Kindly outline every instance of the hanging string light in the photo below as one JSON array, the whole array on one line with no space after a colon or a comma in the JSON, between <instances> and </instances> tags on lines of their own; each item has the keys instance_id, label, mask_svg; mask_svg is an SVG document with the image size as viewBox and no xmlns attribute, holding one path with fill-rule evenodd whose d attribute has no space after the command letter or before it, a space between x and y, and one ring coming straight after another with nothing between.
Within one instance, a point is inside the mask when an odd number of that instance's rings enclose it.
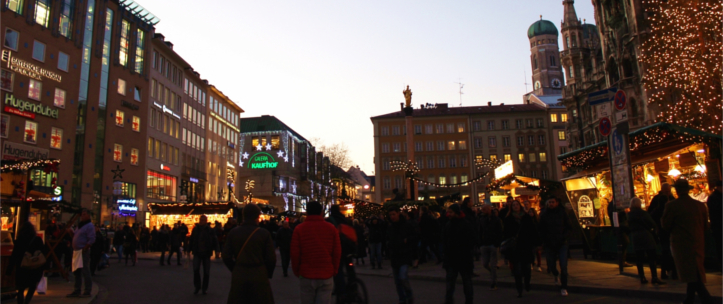
<instances>
[{"instance_id":1,"label":"hanging string light","mask_svg":"<svg viewBox=\"0 0 723 304\"><path fill-rule=\"evenodd\" d=\"M723 104L722 84L723 40L719 37L722 31L723 5L720 0L643 0L644 9L648 15L649 31L641 46L641 61L646 68L642 80L647 93L648 103L660 106L659 121L664 121L691 128L718 134L723 130Z\"/></svg>"}]
</instances>

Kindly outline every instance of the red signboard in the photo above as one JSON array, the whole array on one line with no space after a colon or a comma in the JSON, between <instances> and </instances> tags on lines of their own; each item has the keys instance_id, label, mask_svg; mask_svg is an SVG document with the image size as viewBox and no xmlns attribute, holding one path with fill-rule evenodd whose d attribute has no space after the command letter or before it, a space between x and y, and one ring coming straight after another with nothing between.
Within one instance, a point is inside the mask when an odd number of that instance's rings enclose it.
<instances>
[{"instance_id":1,"label":"red signboard","mask_svg":"<svg viewBox=\"0 0 723 304\"><path fill-rule=\"evenodd\" d=\"M27 112L19 110L19 109L8 106L5 106L4 110L5 112L13 114L27 118L34 119L35 119L35 113Z\"/></svg>"},{"instance_id":2,"label":"red signboard","mask_svg":"<svg viewBox=\"0 0 723 304\"><path fill-rule=\"evenodd\" d=\"M162 164L161 165L161 169L166 171L170 171L171 169L171 168Z\"/></svg>"}]
</instances>

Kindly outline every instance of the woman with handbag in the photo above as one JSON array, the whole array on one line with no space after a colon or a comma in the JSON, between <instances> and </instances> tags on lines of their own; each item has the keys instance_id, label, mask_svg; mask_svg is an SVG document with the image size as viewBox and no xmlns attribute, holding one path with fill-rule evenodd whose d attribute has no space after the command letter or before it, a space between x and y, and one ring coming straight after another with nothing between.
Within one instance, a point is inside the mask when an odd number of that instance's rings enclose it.
<instances>
[{"instance_id":1,"label":"woman with handbag","mask_svg":"<svg viewBox=\"0 0 723 304\"><path fill-rule=\"evenodd\" d=\"M654 236L656 227L655 223L649 213L641 208L642 203L639 198L634 197L631 200L630 212L628 214L628 224L630 228L633 245L636 255L636 263L641 284L649 283L644 274L644 265L646 255L649 264L652 278L652 283L659 285L666 283L658 279L657 270L657 255L656 251L657 243Z\"/></svg>"},{"instance_id":2,"label":"woman with handbag","mask_svg":"<svg viewBox=\"0 0 723 304\"><path fill-rule=\"evenodd\" d=\"M531 265L533 261L533 249L538 243L538 233L532 218L524 211L519 201L515 200L511 204L510 210L504 220L504 230L505 240L501 246L501 251L509 261L510 267L513 272L518 293L518 297L522 297L524 279L524 290L530 292L531 269Z\"/></svg>"},{"instance_id":3,"label":"woman with handbag","mask_svg":"<svg viewBox=\"0 0 723 304\"><path fill-rule=\"evenodd\" d=\"M15 269L15 280L17 292L17 303L21 304L30 302L42 277L46 262L45 256L48 251L42 239L36 235L36 231L34 225L27 221L20 229L14 247L9 264L5 274L10 275Z\"/></svg>"}]
</instances>

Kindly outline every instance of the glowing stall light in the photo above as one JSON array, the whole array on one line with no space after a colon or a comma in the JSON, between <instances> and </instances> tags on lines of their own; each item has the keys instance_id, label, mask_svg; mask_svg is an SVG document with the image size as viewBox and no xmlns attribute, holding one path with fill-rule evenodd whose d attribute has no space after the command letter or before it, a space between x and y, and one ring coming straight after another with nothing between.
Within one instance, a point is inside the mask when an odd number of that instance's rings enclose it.
<instances>
[{"instance_id":1,"label":"glowing stall light","mask_svg":"<svg viewBox=\"0 0 723 304\"><path fill-rule=\"evenodd\" d=\"M668 175L673 177L675 178L680 175L681 175L681 172L675 168L674 164L671 169L668 173Z\"/></svg>"},{"instance_id":2,"label":"glowing stall light","mask_svg":"<svg viewBox=\"0 0 723 304\"><path fill-rule=\"evenodd\" d=\"M698 165L693 169L697 172L701 173L705 173L706 171L706 166L704 165L700 165L700 164Z\"/></svg>"}]
</instances>

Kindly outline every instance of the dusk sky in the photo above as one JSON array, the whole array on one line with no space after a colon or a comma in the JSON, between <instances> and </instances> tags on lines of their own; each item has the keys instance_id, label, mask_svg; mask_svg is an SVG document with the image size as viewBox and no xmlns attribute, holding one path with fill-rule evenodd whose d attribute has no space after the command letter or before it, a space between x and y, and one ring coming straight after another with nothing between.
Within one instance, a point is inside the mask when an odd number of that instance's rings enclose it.
<instances>
[{"instance_id":1,"label":"dusk sky","mask_svg":"<svg viewBox=\"0 0 723 304\"><path fill-rule=\"evenodd\" d=\"M373 132L370 117L400 110L399 103L404 101L402 91L407 83L413 91L413 104L448 103L452 106L459 106L459 77L464 85L463 106L496 103L521 103L526 83L531 83L530 52L526 29L542 15L560 28L563 12L562 0L469 1L247 1L135 0L160 18L157 31L174 44L174 49L206 79L246 110L242 117L274 115L308 139L318 137L328 144L344 142L350 147L352 160L368 174L374 174ZM589 0L575 2L578 17L594 24L593 8Z\"/></svg>"}]
</instances>

